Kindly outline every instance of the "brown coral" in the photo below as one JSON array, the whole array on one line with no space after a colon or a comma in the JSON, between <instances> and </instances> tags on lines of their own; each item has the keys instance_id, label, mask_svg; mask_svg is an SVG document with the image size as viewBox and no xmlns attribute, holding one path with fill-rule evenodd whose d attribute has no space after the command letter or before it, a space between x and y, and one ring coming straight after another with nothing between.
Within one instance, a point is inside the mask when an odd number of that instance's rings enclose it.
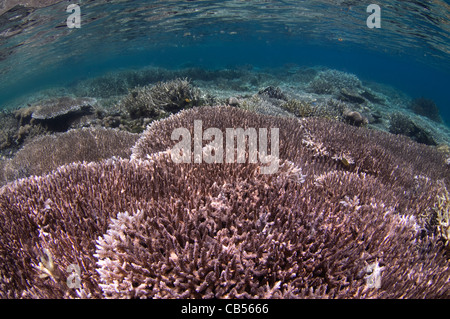
<instances>
[{"instance_id":1,"label":"brown coral","mask_svg":"<svg viewBox=\"0 0 450 319\"><path fill-rule=\"evenodd\" d=\"M96 163L76 163L61 167L44 177L31 177L3 187L0 193L0 293L2 297L69 297L230 298L282 297L331 298L448 298L450 294L450 274L442 242L431 235L424 234L415 212L435 195L435 181L443 176L441 158L431 150L387 134L374 134L362 129L317 119L299 120L263 116L228 107L192 109L151 125L133 150L132 160L112 159ZM177 127L191 128L193 119L203 119L205 128L276 127L280 129L280 165L277 174L260 175L260 164L174 164L169 155L173 142L169 134ZM69 265L80 266L80 287L72 290L66 283ZM404 169L396 166L408 158L413 163ZM387 144L396 141L400 144L399 151ZM409 175L423 173L410 184ZM364 149L352 137L365 142ZM347 165L337 158L347 158ZM321 143L322 152L315 152ZM375 157L370 163L368 155Z\"/></svg>"}]
</instances>

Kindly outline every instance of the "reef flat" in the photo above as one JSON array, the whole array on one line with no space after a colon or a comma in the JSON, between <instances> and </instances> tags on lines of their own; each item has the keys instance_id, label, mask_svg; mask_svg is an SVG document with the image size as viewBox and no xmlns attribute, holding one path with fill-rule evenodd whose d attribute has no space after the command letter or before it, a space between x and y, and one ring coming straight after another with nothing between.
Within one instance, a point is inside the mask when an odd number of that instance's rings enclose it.
<instances>
[{"instance_id":1,"label":"reef flat","mask_svg":"<svg viewBox=\"0 0 450 319\"><path fill-rule=\"evenodd\" d=\"M0 297L7 298L444 298L450 297L449 244L449 131L432 100L415 99L384 85L364 82L353 74L322 68L305 68L289 65L279 69L263 70L248 66L237 69L209 70L190 68L175 71L158 68L119 72L77 82L70 86L43 91L13 103L2 114L2 186L0 192ZM202 120L205 128L279 128L279 170L274 174L261 174L261 163L174 163L171 159L173 129L179 127L194 131L194 120Z\"/></svg>"}]
</instances>

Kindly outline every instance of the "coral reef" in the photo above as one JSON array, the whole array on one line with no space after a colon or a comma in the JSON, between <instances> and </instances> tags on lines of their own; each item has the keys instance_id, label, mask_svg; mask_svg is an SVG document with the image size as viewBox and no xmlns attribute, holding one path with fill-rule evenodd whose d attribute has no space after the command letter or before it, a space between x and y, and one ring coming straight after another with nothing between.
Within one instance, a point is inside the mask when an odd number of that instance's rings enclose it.
<instances>
[{"instance_id":1,"label":"coral reef","mask_svg":"<svg viewBox=\"0 0 450 319\"><path fill-rule=\"evenodd\" d=\"M108 98L112 96L120 96L125 95L132 89L139 86L139 87L162 81L167 81L172 78L181 77L187 77L187 75L178 75L178 72L166 70L162 68L153 67L136 70L124 70L116 72L110 72L104 75L78 82L73 85L73 91L78 96L91 96L99 98Z\"/></svg>"},{"instance_id":2,"label":"coral reef","mask_svg":"<svg viewBox=\"0 0 450 319\"><path fill-rule=\"evenodd\" d=\"M411 101L410 109L415 113L419 115L425 116L436 122L442 122L442 119L440 115L439 109L433 100L422 97L418 98L416 98Z\"/></svg>"},{"instance_id":3,"label":"coral reef","mask_svg":"<svg viewBox=\"0 0 450 319\"><path fill-rule=\"evenodd\" d=\"M317 108L310 102L292 99L282 104L281 107L294 115L298 117L309 117L313 116L318 115L316 112Z\"/></svg>"},{"instance_id":4,"label":"coral reef","mask_svg":"<svg viewBox=\"0 0 450 319\"><path fill-rule=\"evenodd\" d=\"M29 177L3 187L0 192L0 271L0 295L5 298L69 298L73 297L108 298L320 298L441 298L449 297L450 287L448 263L442 243L430 235L422 234L419 216L438 192L438 181L448 183L447 166L441 153L425 146L386 133L374 132L323 119L311 118L301 120L260 115L230 107L207 107L188 110L151 124L133 149L131 159L111 159L99 162L67 164L42 177ZM176 164L170 159L171 133L176 126L191 129L195 119L204 121L204 127L280 128L280 165L275 175L260 174L261 164ZM65 282L73 273L68 269L79 269L79 286L74 289ZM376 270L377 278L369 277ZM377 287L372 288L372 278Z\"/></svg>"},{"instance_id":5,"label":"coral reef","mask_svg":"<svg viewBox=\"0 0 450 319\"><path fill-rule=\"evenodd\" d=\"M57 119L66 115L79 112L83 113L90 109L92 105L96 103L96 100L91 98L81 98L61 97L43 101L31 106L33 108L32 115L32 119L43 120L52 120Z\"/></svg>"},{"instance_id":6,"label":"coral reef","mask_svg":"<svg viewBox=\"0 0 450 319\"><path fill-rule=\"evenodd\" d=\"M146 161L110 160L97 163L78 163L62 167L47 176L25 179L1 191L0 198L2 239L0 292L2 297L47 298L77 297L140 298L321 298L370 298L420 298L449 297L448 264L437 243L417 237L417 225L413 217L402 217L388 204L391 193L373 177L347 172L333 172L319 176L307 176L301 183L292 179L293 167L282 161L277 176L260 175L256 164L198 165L173 163L166 152L151 155ZM375 261L384 267L380 288L372 289L367 285L366 272ZM80 287L72 290L66 283L70 273L67 269L74 264L80 267Z\"/></svg>"},{"instance_id":7,"label":"coral reef","mask_svg":"<svg viewBox=\"0 0 450 319\"><path fill-rule=\"evenodd\" d=\"M4 111L0 113L1 132L0 130L0 151L11 147L15 145L15 142L17 138L17 129L18 123L12 114Z\"/></svg>"},{"instance_id":8,"label":"coral reef","mask_svg":"<svg viewBox=\"0 0 450 319\"><path fill-rule=\"evenodd\" d=\"M233 107L203 107L181 112L168 119L152 122L133 148L132 158L145 160L149 154L170 149L176 143L170 139L173 128L178 127L188 128L193 136L193 120L203 120L203 127L214 127L223 130L228 127L251 127L280 128L280 157L301 165L303 173L320 175L337 169L372 175L396 191L395 201L401 211L409 210L411 214L417 215L433 202L437 191L436 181L442 179L448 180L450 172L445 160L445 155L429 146L417 143L406 137L393 135L388 133L350 126L340 122L319 118L296 119L257 115ZM428 176L431 180L418 183L416 177L420 175Z\"/></svg>"},{"instance_id":9,"label":"coral reef","mask_svg":"<svg viewBox=\"0 0 450 319\"><path fill-rule=\"evenodd\" d=\"M41 101L26 108L20 109L15 112L16 117L19 118L21 125L25 128L27 124L31 125L26 129L30 130L32 126L41 126L45 131L58 132L63 132L68 130L72 124L85 115L93 113L93 106L97 103L96 99L90 98L76 98L65 96Z\"/></svg>"},{"instance_id":10,"label":"coral reef","mask_svg":"<svg viewBox=\"0 0 450 319\"><path fill-rule=\"evenodd\" d=\"M366 103L366 99L361 95L358 93L354 91L351 91L345 87L341 89L339 93L339 99L343 101L352 103L361 104Z\"/></svg>"},{"instance_id":11,"label":"coral reef","mask_svg":"<svg viewBox=\"0 0 450 319\"><path fill-rule=\"evenodd\" d=\"M138 135L109 129L81 129L28 141L13 159L0 161L5 181L32 175L3 186L0 193L0 298L368 298L450 298L450 273L448 269L448 197L442 191L450 183L450 168L443 153L436 149L413 141L408 137L356 127L365 123L363 114L350 107L359 104L335 100L318 101L315 105L293 99L278 87L270 86L248 99L236 98L232 104L274 115L312 115L304 118L267 116L232 107L190 107L204 103L199 91L183 79L132 90L122 103L139 104L142 111L127 111L130 116L162 117L183 108L189 108L167 118L152 122L136 142ZM279 171L273 175L260 174L263 163L199 164L176 164L171 159L170 152L175 143L171 138L174 128L185 127L192 133L194 120L202 120L204 128L214 127L224 132L226 128L279 128ZM360 85L353 77L341 74L322 76L322 86L328 80L335 96ZM24 109L16 114L14 125L25 128L33 113ZM99 120L120 126L124 117L119 113L113 117L96 114ZM312 117L327 110L342 121L352 122L353 126L329 119ZM74 288L68 281L75 274L78 281ZM341 88L333 82L347 76Z\"/></svg>"},{"instance_id":12,"label":"coral reef","mask_svg":"<svg viewBox=\"0 0 450 319\"><path fill-rule=\"evenodd\" d=\"M362 86L361 81L354 75L349 73L343 72L336 70L328 69L318 72L317 74L309 84L309 90L317 94L332 94L336 95L342 92L340 90L345 90L352 91Z\"/></svg>"},{"instance_id":13,"label":"coral reef","mask_svg":"<svg viewBox=\"0 0 450 319\"><path fill-rule=\"evenodd\" d=\"M195 190L203 195L205 187L209 190L197 204L183 205L190 198L188 194L172 199L168 203L119 214L111 222L107 232L97 240L96 255L98 259L101 286L106 296L116 298L235 298L354 297L428 297L444 295L448 290L444 259L436 264L432 261L422 263L418 252L413 249L416 230L413 219L400 217L385 208L364 207L370 203L355 197L343 203L333 196L317 210L309 209L319 204L313 200L300 200L316 192L325 195L329 186L340 189L336 180L345 180L345 184L355 182L365 190L372 189L371 181L351 174L324 178L321 185L314 185L311 180L302 185L278 179L283 192L264 186L265 181L256 177L249 180L247 176L254 173L247 167L242 175L233 170L226 172L234 177L241 176L237 180L227 178L225 185L222 178L197 186ZM380 290L364 288L367 284L365 277L368 266L379 259L384 266ZM427 270L437 276L438 286L428 289L421 275L428 277ZM205 165L194 170L196 174L208 177L216 171L205 171ZM415 290L413 282L406 278L408 272L425 291ZM183 174L190 186L191 173ZM284 204L298 201L298 207ZM187 207L191 207L188 214L182 214ZM403 262L409 262L412 267L408 269Z\"/></svg>"},{"instance_id":14,"label":"coral reef","mask_svg":"<svg viewBox=\"0 0 450 319\"><path fill-rule=\"evenodd\" d=\"M348 110L344 110L343 115L344 118L349 124L357 126L362 126L368 123L368 119L362 116L359 112L355 111Z\"/></svg>"},{"instance_id":15,"label":"coral reef","mask_svg":"<svg viewBox=\"0 0 450 319\"><path fill-rule=\"evenodd\" d=\"M292 116L288 110L282 107L284 102L291 110L295 109L295 101L299 101L305 108L296 116L324 116L356 125L366 125L372 129L389 130L390 114L394 112L408 113L404 107L412 102L410 97L391 87L366 81L362 83L354 75L336 70L328 70L322 67L310 69L294 65L287 65L280 68L261 69L248 65L232 69L206 69L193 67L187 63L184 68L170 69L154 67L132 70L128 69L109 73L96 78L84 79L67 87L46 90L28 99L22 99L19 103L10 105L12 109L20 107L26 112L25 104L31 104L57 96L95 97L97 101L92 114L78 117L67 126L56 129L60 131L81 127L100 126L117 128L136 133L141 133L152 120L162 118L173 113L160 109L145 111L139 116L139 111L132 116L120 101L132 97L127 94L145 87L150 88L158 83L167 83L171 80L189 78L193 88L202 90L202 102L198 105L219 105L227 104L270 115ZM4 145L8 148L16 149L26 138L56 130L33 120L27 115L20 125L19 139L13 136L17 133L6 134L11 142ZM446 129L444 123L436 123L423 116L408 114L417 125L428 132L437 143L450 143L450 133ZM326 78L330 89L326 94L317 94L311 89L317 79ZM365 119L361 122L343 114L344 109L358 113ZM11 150L7 150L2 154L7 154ZM183 107L192 107L188 104Z\"/></svg>"},{"instance_id":16,"label":"coral reef","mask_svg":"<svg viewBox=\"0 0 450 319\"><path fill-rule=\"evenodd\" d=\"M128 112L132 118L160 116L166 114L175 113L184 108L202 105L203 103L201 93L197 88L193 87L187 79L177 79L167 82L160 82L154 85L134 88L122 101L121 104Z\"/></svg>"},{"instance_id":17,"label":"coral reef","mask_svg":"<svg viewBox=\"0 0 450 319\"><path fill-rule=\"evenodd\" d=\"M200 96L200 91L191 85L187 80L179 79L173 81L156 83L156 85L136 89L128 96L124 96L125 107L118 98L111 98L98 100L93 98L77 98L68 96L48 98L38 98L32 103L14 110L3 111L0 115L0 122L2 126L0 133L0 150L2 154L10 157L29 139L50 133L63 132L73 129L96 127L117 128L121 130L136 133L141 133L152 120L164 117L176 111L177 107L190 107L211 101L209 96ZM148 78L150 73L146 72L142 74L128 73L127 82L134 83ZM102 82L103 77L95 81ZM156 74L157 78L163 76ZM137 79L133 80L133 74ZM134 109L138 113L132 113ZM110 76L105 78L111 80ZM142 93L136 95L138 91Z\"/></svg>"},{"instance_id":18,"label":"coral reef","mask_svg":"<svg viewBox=\"0 0 450 319\"><path fill-rule=\"evenodd\" d=\"M437 144L432 135L427 131L415 123L411 118L404 114L399 112L394 112L396 113L391 114L390 121L389 131L394 134L399 134L407 136L416 141L423 144L432 145L437 145Z\"/></svg>"},{"instance_id":19,"label":"coral reef","mask_svg":"<svg viewBox=\"0 0 450 319\"><path fill-rule=\"evenodd\" d=\"M10 159L4 161L1 173L3 177L0 181L0 185L14 180L32 175L41 175L49 172L64 164L80 161L96 161L112 157L129 157L131 153L130 149L138 139L138 135L123 131L113 129L97 128L83 128L61 133L37 137L26 142L22 148Z\"/></svg>"},{"instance_id":20,"label":"coral reef","mask_svg":"<svg viewBox=\"0 0 450 319\"><path fill-rule=\"evenodd\" d=\"M260 114L278 116L292 117L294 115L289 112L281 107L285 102L284 100L281 100L270 98L264 95L256 94L248 98L239 101L238 106L242 109L255 112Z\"/></svg>"},{"instance_id":21,"label":"coral reef","mask_svg":"<svg viewBox=\"0 0 450 319\"><path fill-rule=\"evenodd\" d=\"M295 99L291 99L280 105L282 106L280 107L291 113L297 117L322 117L332 119L341 119L341 112L337 107L332 106L328 103L320 103L313 101L304 101Z\"/></svg>"},{"instance_id":22,"label":"coral reef","mask_svg":"<svg viewBox=\"0 0 450 319\"><path fill-rule=\"evenodd\" d=\"M2 111L0 114L0 122L1 126L0 135L0 152L5 155L10 156L25 140L25 139L44 134L46 130L42 125L38 124L30 125L31 113L27 108L14 111L15 112L7 111Z\"/></svg>"},{"instance_id":23,"label":"coral reef","mask_svg":"<svg viewBox=\"0 0 450 319\"><path fill-rule=\"evenodd\" d=\"M276 87L270 86L258 92L258 94L262 96L266 96L267 98L274 99L283 100L287 101L288 99L286 95L282 92L280 88Z\"/></svg>"}]
</instances>

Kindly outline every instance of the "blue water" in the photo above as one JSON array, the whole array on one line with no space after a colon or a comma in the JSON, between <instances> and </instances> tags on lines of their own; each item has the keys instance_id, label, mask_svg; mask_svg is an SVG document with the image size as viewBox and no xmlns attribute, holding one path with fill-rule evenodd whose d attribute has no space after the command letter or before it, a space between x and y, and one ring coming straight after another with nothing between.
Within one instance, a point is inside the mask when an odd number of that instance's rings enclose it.
<instances>
[{"instance_id":1,"label":"blue water","mask_svg":"<svg viewBox=\"0 0 450 319\"><path fill-rule=\"evenodd\" d=\"M353 73L362 80L373 81L391 85L413 97L425 96L435 101L445 121L450 123L450 48L449 1L386 1L380 2L382 27L378 29L370 29L366 27L367 6L372 1L99 1L78 1L82 14L82 28L69 30L65 25L67 2L60 2L48 7L33 10L29 15L13 19L7 23L0 23L0 34L10 34L12 30L23 30L12 36L4 36L0 42L1 62L0 107L21 96L49 87L69 85L75 81L121 69L159 66L171 69L193 66L211 69L230 68L249 65L255 68L279 67L288 64L310 67L323 66Z\"/></svg>"}]
</instances>

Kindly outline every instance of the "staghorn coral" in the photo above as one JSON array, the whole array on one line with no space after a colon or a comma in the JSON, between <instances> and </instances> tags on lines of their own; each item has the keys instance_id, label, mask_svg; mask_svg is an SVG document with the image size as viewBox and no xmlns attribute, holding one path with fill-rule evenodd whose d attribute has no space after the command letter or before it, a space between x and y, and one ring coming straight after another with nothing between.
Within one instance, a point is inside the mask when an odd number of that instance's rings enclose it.
<instances>
[{"instance_id":1,"label":"staghorn coral","mask_svg":"<svg viewBox=\"0 0 450 319\"><path fill-rule=\"evenodd\" d=\"M227 108L200 108L182 112L169 119L152 123L134 147L132 157L142 159L153 152L164 151L171 147L175 142L169 142L172 130L177 127L186 127L193 133L193 120L203 120L203 127L217 127L223 130L227 127L280 127L280 157L294 162L302 167L303 173L319 175L336 169L367 174L375 177L396 193L392 200L399 212L418 216L434 202L441 180L448 184L450 171L445 156L438 151L425 145L416 143L409 138L363 128L353 127L340 122L317 118L310 118L299 120L257 115L238 109L229 107Z\"/></svg>"},{"instance_id":2,"label":"staghorn coral","mask_svg":"<svg viewBox=\"0 0 450 319\"><path fill-rule=\"evenodd\" d=\"M318 205L314 200L300 201L322 187L310 183L301 187L296 184L283 183L283 192L270 196L274 190L264 191L264 182L254 179L233 185L212 184L207 197L183 214L183 199L176 199L169 203L156 206L149 209L120 214L111 222L108 232L97 241L97 255L99 259L101 286L108 297L197 298L256 298L323 297L397 297L409 289L393 292L388 286L394 283L399 287L411 289L414 284L405 278L408 272L423 285L420 274L402 264L405 260L415 263L421 258L415 250L402 251L405 247L400 237L413 247L416 230L414 220L403 220L382 206L376 207L375 202L358 202L360 206L342 205L337 213L332 208L336 203L322 204L319 210L310 210L305 207ZM380 290L363 290L366 284L364 275L368 264L381 259L385 268ZM439 268L431 262L423 266L440 277L437 281L444 286L449 273L438 273L444 270L444 260ZM300 205L287 207L282 204L292 193ZM359 182L366 190L371 182L362 181L356 176L347 176L350 182ZM422 295L446 293L446 289L432 289Z\"/></svg>"},{"instance_id":3,"label":"staghorn coral","mask_svg":"<svg viewBox=\"0 0 450 319\"><path fill-rule=\"evenodd\" d=\"M175 113L181 109L201 105L202 103L201 93L198 88L193 87L187 79L176 79L168 82L158 82L157 84L150 86L138 87L130 91L130 93L122 100L121 104L128 112L132 118L161 116L167 113Z\"/></svg>"},{"instance_id":4,"label":"staghorn coral","mask_svg":"<svg viewBox=\"0 0 450 319\"><path fill-rule=\"evenodd\" d=\"M376 177L381 181L396 190L398 199L403 198L398 202L400 210L407 210L417 216L433 202L439 187L439 181L443 179L447 185L449 183L450 171L445 165L445 156L438 151L426 145L417 143L406 137L357 127L349 126L342 123L317 119L311 119L305 123L308 130L307 134L315 147L319 145L326 156L315 156L324 159L334 158L339 159L342 153L353 163L349 165L337 159L340 166L347 170L366 173ZM417 180L417 176L425 177ZM311 152L317 152L314 147Z\"/></svg>"},{"instance_id":5,"label":"staghorn coral","mask_svg":"<svg viewBox=\"0 0 450 319\"><path fill-rule=\"evenodd\" d=\"M193 120L203 120L203 128L216 127L223 131L228 127L280 128L280 157L294 162L302 166L304 172L313 174L326 172L331 170L340 169L367 173L373 175L397 189L402 200L405 204L422 197L421 206L428 204L427 200L431 199L434 195L425 190L438 180L443 178L448 182L450 170L445 163L445 156L438 151L424 145L416 143L407 138L364 128L354 127L335 121L318 118L308 118L302 119L274 117L254 114L248 111L230 107L203 107L181 112L167 120L152 122L133 148L132 158L146 159L147 154L161 151L165 151L177 142L171 140L171 134L174 128L181 127L188 128L193 135ZM415 176L425 175L430 177L430 181L419 186L425 189L422 193L417 190ZM347 165L346 161L339 160L343 155L354 164Z\"/></svg>"},{"instance_id":6,"label":"staghorn coral","mask_svg":"<svg viewBox=\"0 0 450 319\"><path fill-rule=\"evenodd\" d=\"M83 128L68 131L68 132L38 137L28 141L11 159L5 160L2 171L3 177L0 184L12 181L16 179L26 177L32 175L41 175L49 172L64 164L79 161L94 161L107 158L114 156L123 157L130 157L130 147L138 140L138 135L123 131L113 129L95 128Z\"/></svg>"},{"instance_id":7,"label":"staghorn coral","mask_svg":"<svg viewBox=\"0 0 450 319\"><path fill-rule=\"evenodd\" d=\"M435 184L447 174L441 153L399 137L320 119L289 119L258 115L229 107L191 109L151 124L133 149L132 159L112 159L95 163L75 163L60 167L46 176L23 179L2 188L0 194L0 291L1 297L182 298L322 298L448 298L450 293L450 274L442 243L431 235L423 235L419 219L414 214L436 194ZM168 153L174 142L169 138L173 129L181 126L191 129L193 119L202 119L205 127L225 128L230 127L280 127L280 167L275 175L260 174L260 164L174 164ZM80 266L80 287L72 290L65 282L72 264ZM333 158L337 153L354 162L347 166ZM317 155L311 150L321 142L326 152ZM361 147L380 163L367 162ZM409 177L419 171L423 174L409 185ZM400 166L406 158L414 163L404 168ZM301 143L308 138L309 146Z\"/></svg>"}]
</instances>

